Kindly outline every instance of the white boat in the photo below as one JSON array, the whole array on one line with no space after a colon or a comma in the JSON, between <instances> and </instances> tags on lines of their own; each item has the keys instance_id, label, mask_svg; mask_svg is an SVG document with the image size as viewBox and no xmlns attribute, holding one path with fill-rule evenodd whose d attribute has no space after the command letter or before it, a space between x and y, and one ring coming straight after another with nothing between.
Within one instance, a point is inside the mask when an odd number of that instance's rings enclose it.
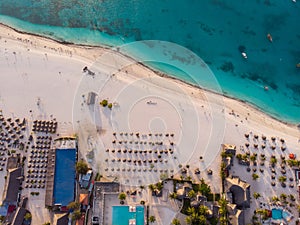
<instances>
[{"instance_id":1,"label":"white boat","mask_svg":"<svg viewBox=\"0 0 300 225\"><path fill-rule=\"evenodd\" d=\"M243 58L247 59L247 54L244 52L240 53L242 54Z\"/></svg>"}]
</instances>

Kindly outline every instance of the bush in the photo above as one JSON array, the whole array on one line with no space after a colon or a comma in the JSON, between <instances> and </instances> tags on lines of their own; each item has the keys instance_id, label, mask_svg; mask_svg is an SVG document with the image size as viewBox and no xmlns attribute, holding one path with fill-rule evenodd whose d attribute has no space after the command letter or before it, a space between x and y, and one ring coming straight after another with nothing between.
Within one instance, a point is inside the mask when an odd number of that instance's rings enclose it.
<instances>
[{"instance_id":1,"label":"bush","mask_svg":"<svg viewBox=\"0 0 300 225\"><path fill-rule=\"evenodd\" d=\"M82 174L86 174L88 171L88 167L87 163L82 160L81 160L79 161L78 161L76 165L76 169L77 173Z\"/></svg>"},{"instance_id":2,"label":"bush","mask_svg":"<svg viewBox=\"0 0 300 225\"><path fill-rule=\"evenodd\" d=\"M108 101L105 99L104 99L100 102L100 106L101 104L104 108L105 107L108 105Z\"/></svg>"},{"instance_id":3,"label":"bush","mask_svg":"<svg viewBox=\"0 0 300 225\"><path fill-rule=\"evenodd\" d=\"M113 107L112 103L109 103L108 106L109 109L112 109L112 105Z\"/></svg>"}]
</instances>

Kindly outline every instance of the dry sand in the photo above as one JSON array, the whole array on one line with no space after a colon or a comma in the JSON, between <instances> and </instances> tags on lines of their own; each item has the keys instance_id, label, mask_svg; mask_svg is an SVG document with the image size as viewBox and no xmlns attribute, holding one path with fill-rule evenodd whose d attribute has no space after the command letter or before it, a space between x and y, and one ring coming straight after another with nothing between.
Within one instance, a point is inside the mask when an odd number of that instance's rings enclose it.
<instances>
[{"instance_id":1,"label":"dry sand","mask_svg":"<svg viewBox=\"0 0 300 225\"><path fill-rule=\"evenodd\" d=\"M283 123L274 119L245 103L196 88L179 81L159 76L147 68L135 63L129 58L108 49L86 47L70 45L63 45L51 40L30 35L18 33L4 26L0 26L0 65L1 69L0 98L0 107L5 115L24 117L31 119L49 119L55 117L59 122L59 131L60 135L78 134L80 155L88 160L95 171L112 180L118 180L127 185L137 185L157 182L163 173L178 175L179 165L191 165L187 173L197 180L193 172L196 167L203 171L211 168L216 176L209 177L203 172L201 176L210 179L213 191L220 192L220 181L218 177L220 146L225 142L244 146L244 133L252 132L259 135L264 134L268 137L274 136L284 138L288 146L288 152L292 151L299 154L299 131L296 126ZM164 159L161 163L149 163L139 166L132 163L117 162L117 158L135 160ZM95 105L87 105L87 96L90 91L97 93ZM105 99L114 104L112 110L99 106L98 102ZM163 149L173 148L173 154L162 153L160 159L153 151ZM133 154L123 153L124 149L153 152ZM81 71L86 65L96 74L90 75ZM163 147L149 144L163 141ZM174 137L165 137L167 133L173 133ZM121 65L127 65L119 69L115 70ZM116 138L117 144L111 143ZM138 131L140 138L135 136ZM123 136L121 132L129 134ZM149 133L154 134L150 138ZM113 132L117 133L115 138ZM133 140L133 144L128 143ZM112 153L113 148L116 152ZM119 154L118 149L122 150Z\"/></svg>"}]
</instances>

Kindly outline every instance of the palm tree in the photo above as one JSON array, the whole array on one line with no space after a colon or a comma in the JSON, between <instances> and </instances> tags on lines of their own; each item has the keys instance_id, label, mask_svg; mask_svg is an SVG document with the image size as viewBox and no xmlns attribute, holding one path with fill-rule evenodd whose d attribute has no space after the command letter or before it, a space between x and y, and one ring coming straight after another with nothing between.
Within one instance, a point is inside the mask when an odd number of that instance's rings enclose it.
<instances>
[{"instance_id":1,"label":"palm tree","mask_svg":"<svg viewBox=\"0 0 300 225\"><path fill-rule=\"evenodd\" d=\"M26 213L24 217L25 220L31 220L32 216L31 213Z\"/></svg>"},{"instance_id":2,"label":"palm tree","mask_svg":"<svg viewBox=\"0 0 300 225\"><path fill-rule=\"evenodd\" d=\"M271 157L270 162L273 166L274 165L277 163L277 159L275 157Z\"/></svg>"},{"instance_id":3,"label":"palm tree","mask_svg":"<svg viewBox=\"0 0 300 225\"><path fill-rule=\"evenodd\" d=\"M72 220L74 221L80 219L82 215L80 211L81 210L75 210L72 214Z\"/></svg>"},{"instance_id":4,"label":"palm tree","mask_svg":"<svg viewBox=\"0 0 300 225\"><path fill-rule=\"evenodd\" d=\"M254 198L257 199L261 197L261 194L260 193L254 192L253 195Z\"/></svg>"},{"instance_id":5,"label":"palm tree","mask_svg":"<svg viewBox=\"0 0 300 225\"><path fill-rule=\"evenodd\" d=\"M253 173L252 176L253 180L257 180L259 177L259 175L255 173Z\"/></svg>"},{"instance_id":6,"label":"palm tree","mask_svg":"<svg viewBox=\"0 0 300 225\"><path fill-rule=\"evenodd\" d=\"M76 165L76 170L78 174L86 174L88 171L88 167L87 163L82 160L81 160L77 162Z\"/></svg>"},{"instance_id":7,"label":"palm tree","mask_svg":"<svg viewBox=\"0 0 300 225\"><path fill-rule=\"evenodd\" d=\"M73 209L74 210L79 209L80 205L80 203L75 201L76 202L70 202L67 207L69 209Z\"/></svg>"},{"instance_id":8,"label":"palm tree","mask_svg":"<svg viewBox=\"0 0 300 225\"><path fill-rule=\"evenodd\" d=\"M280 195L280 199L285 200L286 200L287 196L287 195L283 193Z\"/></svg>"},{"instance_id":9,"label":"palm tree","mask_svg":"<svg viewBox=\"0 0 300 225\"><path fill-rule=\"evenodd\" d=\"M196 194L194 190L192 190L188 192L188 196L189 198L193 198L196 197Z\"/></svg>"},{"instance_id":10,"label":"palm tree","mask_svg":"<svg viewBox=\"0 0 300 225\"><path fill-rule=\"evenodd\" d=\"M201 205L200 205L198 209L198 210L200 214L200 215L204 215L204 216L208 214L208 210L207 206Z\"/></svg>"},{"instance_id":11,"label":"palm tree","mask_svg":"<svg viewBox=\"0 0 300 225\"><path fill-rule=\"evenodd\" d=\"M219 220L221 225L227 225L227 220L228 222L227 215L227 201L223 196L218 202L220 206L219 213L220 213L220 217Z\"/></svg>"},{"instance_id":12,"label":"palm tree","mask_svg":"<svg viewBox=\"0 0 300 225\"><path fill-rule=\"evenodd\" d=\"M285 182L287 178L284 176L280 176L278 179L280 183L281 183Z\"/></svg>"},{"instance_id":13,"label":"palm tree","mask_svg":"<svg viewBox=\"0 0 300 225\"><path fill-rule=\"evenodd\" d=\"M151 215L149 218L149 222L152 223L154 223L156 220L155 216Z\"/></svg>"},{"instance_id":14,"label":"palm tree","mask_svg":"<svg viewBox=\"0 0 300 225\"><path fill-rule=\"evenodd\" d=\"M253 162L256 161L256 157L257 159L256 154L255 156L254 154L250 156L250 160Z\"/></svg>"},{"instance_id":15,"label":"palm tree","mask_svg":"<svg viewBox=\"0 0 300 225\"><path fill-rule=\"evenodd\" d=\"M169 196L171 199L176 199L177 198L177 194L174 192L172 193L170 193Z\"/></svg>"},{"instance_id":16,"label":"palm tree","mask_svg":"<svg viewBox=\"0 0 300 225\"><path fill-rule=\"evenodd\" d=\"M152 192L156 189L156 186L154 184L150 184L148 187Z\"/></svg>"},{"instance_id":17,"label":"palm tree","mask_svg":"<svg viewBox=\"0 0 300 225\"><path fill-rule=\"evenodd\" d=\"M126 194L123 192L121 192L118 197L120 201L121 200L122 201L126 199Z\"/></svg>"},{"instance_id":18,"label":"palm tree","mask_svg":"<svg viewBox=\"0 0 300 225\"><path fill-rule=\"evenodd\" d=\"M180 219L174 218L172 221L172 225L181 225L180 221L178 220Z\"/></svg>"},{"instance_id":19,"label":"palm tree","mask_svg":"<svg viewBox=\"0 0 300 225\"><path fill-rule=\"evenodd\" d=\"M206 222L206 218L205 215L201 215L200 212L195 210L195 208L191 207L190 206L187 210L187 212L188 216L185 219L187 223L187 224L194 225L205 225L207 221ZM202 211L205 211L205 209L202 209Z\"/></svg>"},{"instance_id":20,"label":"palm tree","mask_svg":"<svg viewBox=\"0 0 300 225\"><path fill-rule=\"evenodd\" d=\"M163 189L163 183L162 182L158 182L156 185L156 187L159 191Z\"/></svg>"}]
</instances>

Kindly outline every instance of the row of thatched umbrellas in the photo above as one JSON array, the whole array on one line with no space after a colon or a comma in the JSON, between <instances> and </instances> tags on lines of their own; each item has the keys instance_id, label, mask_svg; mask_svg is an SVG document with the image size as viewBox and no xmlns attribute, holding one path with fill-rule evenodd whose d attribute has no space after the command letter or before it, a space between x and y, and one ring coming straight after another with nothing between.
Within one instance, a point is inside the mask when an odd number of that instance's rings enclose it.
<instances>
[{"instance_id":1,"label":"row of thatched umbrellas","mask_svg":"<svg viewBox=\"0 0 300 225\"><path fill-rule=\"evenodd\" d=\"M106 149L106 152L109 153L109 152L114 153L127 153L127 152L131 154L132 153L139 154L137 153L142 154L153 154L151 153L160 154L164 154L162 153L168 154L168 153L172 154L175 152L171 149L159 150L141 150L133 149L135 150L131 149L122 149L124 150L119 149L117 150L113 149L109 150L111 149Z\"/></svg>"},{"instance_id":2,"label":"row of thatched umbrellas","mask_svg":"<svg viewBox=\"0 0 300 225\"><path fill-rule=\"evenodd\" d=\"M156 172L164 173L162 172L169 173L167 172L173 173L174 171L172 168L171 170L165 169L166 170L160 169L160 170L152 168L143 168L145 169L137 168L139 169L133 168L110 168L110 171L115 171L120 172L118 171L127 172L153 172L151 171ZM108 171L109 171L109 168L106 168L103 170Z\"/></svg>"},{"instance_id":3,"label":"row of thatched umbrellas","mask_svg":"<svg viewBox=\"0 0 300 225\"><path fill-rule=\"evenodd\" d=\"M28 178L46 178L46 174L29 174L25 177Z\"/></svg>"},{"instance_id":4,"label":"row of thatched umbrellas","mask_svg":"<svg viewBox=\"0 0 300 225\"><path fill-rule=\"evenodd\" d=\"M32 159L32 157L29 161L29 163L35 163L33 164L38 163L47 163L47 159Z\"/></svg>"},{"instance_id":5,"label":"row of thatched umbrellas","mask_svg":"<svg viewBox=\"0 0 300 225\"><path fill-rule=\"evenodd\" d=\"M259 148L259 145L256 143L254 143L253 146L256 150L257 149ZM271 145L270 147L272 150L276 150L277 148L275 145ZM284 146L282 146L279 148L283 151L287 150L286 149L286 147ZM264 148L265 150L266 146L265 144L261 144L260 146L263 150ZM248 149L250 147L250 143L245 143L245 145Z\"/></svg>"},{"instance_id":6,"label":"row of thatched umbrellas","mask_svg":"<svg viewBox=\"0 0 300 225\"><path fill-rule=\"evenodd\" d=\"M37 184L39 185L33 184L25 184L25 188L45 188L45 185L43 184Z\"/></svg>"},{"instance_id":7,"label":"row of thatched umbrellas","mask_svg":"<svg viewBox=\"0 0 300 225\"><path fill-rule=\"evenodd\" d=\"M159 163L157 162L163 163L167 163L168 161L167 159L163 160L164 159L142 159L144 160L140 159L132 159L128 158L130 159L122 158L118 158L116 159L111 159L111 162L126 162L140 165L150 163ZM105 162L108 162L109 160L110 159L105 159Z\"/></svg>"},{"instance_id":8,"label":"row of thatched umbrellas","mask_svg":"<svg viewBox=\"0 0 300 225\"><path fill-rule=\"evenodd\" d=\"M138 132L134 134L133 132L130 133L126 132L118 132L120 133L114 132L113 135L114 136L116 137L118 135L123 137L126 136L136 136L137 138L142 137L144 138L149 137L164 137L162 136L169 137L174 137L174 133L169 133L161 134L163 133L158 133L152 134L154 133L145 134L141 134Z\"/></svg>"},{"instance_id":9,"label":"row of thatched umbrellas","mask_svg":"<svg viewBox=\"0 0 300 225\"><path fill-rule=\"evenodd\" d=\"M262 135L261 138L263 141L267 141L267 137L264 135ZM249 139L250 138L250 134L246 133L243 135L247 138L245 139ZM259 140L259 135L255 134L253 136L254 139ZM283 144L284 142L285 144L285 140L282 138L278 138L279 141ZM276 137L272 136L271 139L272 142L275 142L277 139Z\"/></svg>"},{"instance_id":10,"label":"row of thatched umbrellas","mask_svg":"<svg viewBox=\"0 0 300 225\"><path fill-rule=\"evenodd\" d=\"M132 141L122 140L116 141L118 140L112 140L112 144L121 144L119 145L125 144L129 144L134 145L132 144L139 145L137 144L142 145L160 146L167 145L174 146L174 142L165 143L162 141L155 141L157 142L149 141Z\"/></svg>"}]
</instances>

